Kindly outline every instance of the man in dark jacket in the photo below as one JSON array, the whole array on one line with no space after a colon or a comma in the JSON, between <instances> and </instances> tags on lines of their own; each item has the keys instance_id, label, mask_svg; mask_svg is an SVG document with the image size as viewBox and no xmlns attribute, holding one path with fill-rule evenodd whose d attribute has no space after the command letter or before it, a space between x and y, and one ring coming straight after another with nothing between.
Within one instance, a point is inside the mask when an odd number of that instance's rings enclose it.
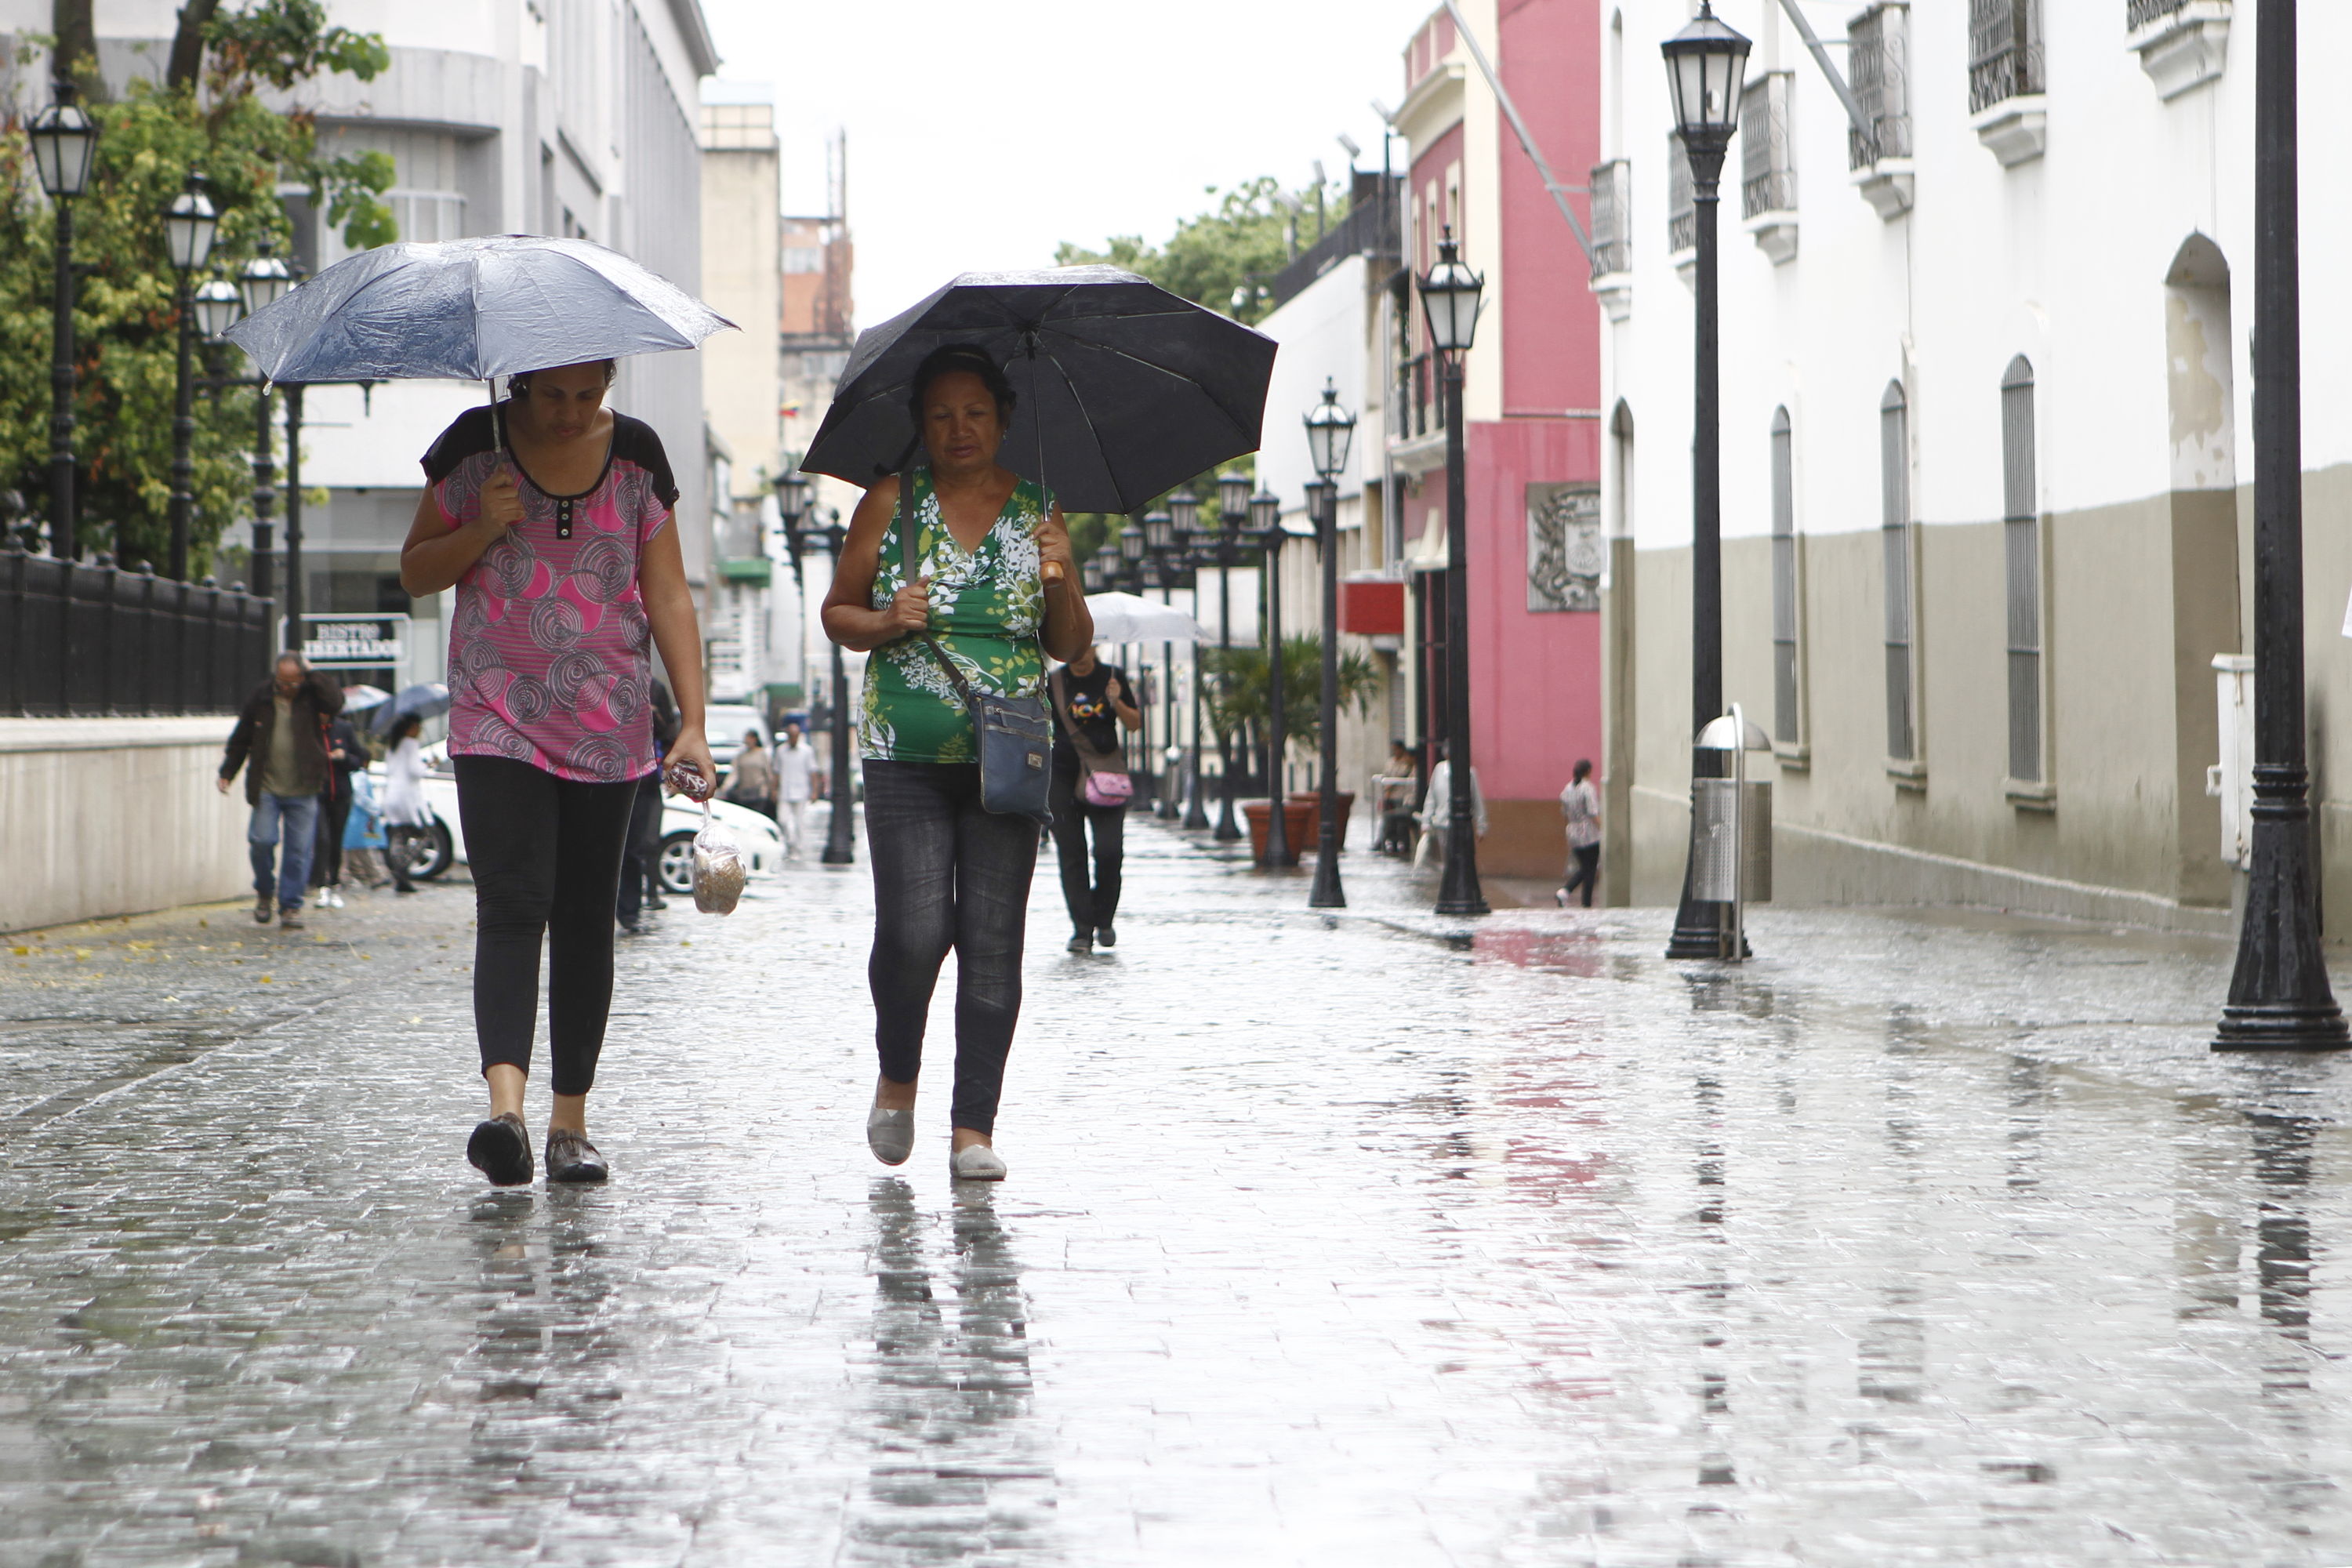
<instances>
[{"instance_id":1,"label":"man in dark jacket","mask_svg":"<svg viewBox=\"0 0 2352 1568\"><path fill-rule=\"evenodd\" d=\"M276 910L281 929L299 930L316 837L320 794L330 784L331 764L326 743L328 725L344 705L341 688L307 666L298 654L280 654L272 678L247 699L226 746L217 784L225 795L240 768L247 765L246 793L252 809L247 835L257 895L254 918L265 925L273 918L273 873ZM275 853L283 837L283 857Z\"/></svg>"}]
</instances>

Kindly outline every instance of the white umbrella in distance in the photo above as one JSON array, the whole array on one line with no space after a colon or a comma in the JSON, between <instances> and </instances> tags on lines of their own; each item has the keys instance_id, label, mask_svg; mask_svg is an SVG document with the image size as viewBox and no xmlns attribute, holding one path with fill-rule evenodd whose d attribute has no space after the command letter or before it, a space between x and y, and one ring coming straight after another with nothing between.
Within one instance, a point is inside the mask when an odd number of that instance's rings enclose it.
<instances>
[{"instance_id":1,"label":"white umbrella in distance","mask_svg":"<svg viewBox=\"0 0 2352 1568\"><path fill-rule=\"evenodd\" d=\"M1192 616L1173 607L1130 594L1113 591L1087 595L1086 602L1093 616L1097 643L1199 642L1211 640L1207 632Z\"/></svg>"}]
</instances>

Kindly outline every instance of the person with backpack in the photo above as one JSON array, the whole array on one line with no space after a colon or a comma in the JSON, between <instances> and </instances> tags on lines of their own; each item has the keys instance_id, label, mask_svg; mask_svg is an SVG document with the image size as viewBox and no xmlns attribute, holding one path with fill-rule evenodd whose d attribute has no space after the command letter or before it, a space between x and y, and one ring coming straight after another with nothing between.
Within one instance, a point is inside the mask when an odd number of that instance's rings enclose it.
<instances>
[{"instance_id":1,"label":"person with backpack","mask_svg":"<svg viewBox=\"0 0 2352 1568\"><path fill-rule=\"evenodd\" d=\"M1121 889L1124 822L1133 786L1121 752L1119 730L1139 730L1143 719L1123 668L1102 662L1090 647L1049 677L1055 731L1050 806L1062 888L1074 931L1066 951L1082 955L1116 946L1115 919ZM1092 833L1091 880L1087 839Z\"/></svg>"}]
</instances>

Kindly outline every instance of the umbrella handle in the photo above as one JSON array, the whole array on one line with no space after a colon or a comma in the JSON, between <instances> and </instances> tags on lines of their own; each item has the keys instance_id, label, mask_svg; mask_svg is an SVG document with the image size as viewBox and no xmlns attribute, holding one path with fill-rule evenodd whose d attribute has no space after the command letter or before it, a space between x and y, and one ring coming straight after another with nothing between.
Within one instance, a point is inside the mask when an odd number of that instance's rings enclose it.
<instances>
[{"instance_id":1,"label":"umbrella handle","mask_svg":"<svg viewBox=\"0 0 2352 1568\"><path fill-rule=\"evenodd\" d=\"M1057 584L1064 581L1066 574L1062 563L1057 561L1048 561L1041 566L1041 579L1044 584L1049 585Z\"/></svg>"}]
</instances>

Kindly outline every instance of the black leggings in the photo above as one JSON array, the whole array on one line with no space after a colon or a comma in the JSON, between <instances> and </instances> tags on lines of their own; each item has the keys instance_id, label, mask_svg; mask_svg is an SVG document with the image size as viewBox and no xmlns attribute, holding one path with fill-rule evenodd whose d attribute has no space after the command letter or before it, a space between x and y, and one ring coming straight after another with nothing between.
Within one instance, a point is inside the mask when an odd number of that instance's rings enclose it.
<instances>
[{"instance_id":1,"label":"black leggings","mask_svg":"<svg viewBox=\"0 0 2352 1568\"><path fill-rule=\"evenodd\" d=\"M590 784L563 780L526 763L502 758L460 756L453 759L461 817L477 897L478 928L473 990L482 1067L511 1065L529 1072L534 1036L542 933L549 950L549 1026L554 1093L579 1096L592 1088L608 1017L613 981L614 912L623 847L637 783Z\"/></svg>"},{"instance_id":2,"label":"black leggings","mask_svg":"<svg viewBox=\"0 0 2352 1568\"><path fill-rule=\"evenodd\" d=\"M951 1126L992 1134L1022 996L1022 962L1026 906L1040 834L1031 817L990 814L981 807L978 766L867 760L864 763L866 826L877 905L876 936L868 965L881 1072L894 1083L912 1082L919 1075L928 1012L940 966L951 947L957 953L956 1051Z\"/></svg>"},{"instance_id":3,"label":"black leggings","mask_svg":"<svg viewBox=\"0 0 2352 1568\"><path fill-rule=\"evenodd\" d=\"M1074 931L1087 934L1114 924L1121 890L1125 805L1105 807L1088 805L1076 795L1082 774L1074 752L1066 761L1058 754L1052 780L1050 798L1060 880ZM1087 842L1090 828L1092 839L1092 876L1090 883Z\"/></svg>"},{"instance_id":4,"label":"black leggings","mask_svg":"<svg viewBox=\"0 0 2352 1568\"><path fill-rule=\"evenodd\" d=\"M321 796L318 843L310 880L312 887L339 887L341 883L343 840L352 803L348 773L339 773L333 780L333 791Z\"/></svg>"}]
</instances>

